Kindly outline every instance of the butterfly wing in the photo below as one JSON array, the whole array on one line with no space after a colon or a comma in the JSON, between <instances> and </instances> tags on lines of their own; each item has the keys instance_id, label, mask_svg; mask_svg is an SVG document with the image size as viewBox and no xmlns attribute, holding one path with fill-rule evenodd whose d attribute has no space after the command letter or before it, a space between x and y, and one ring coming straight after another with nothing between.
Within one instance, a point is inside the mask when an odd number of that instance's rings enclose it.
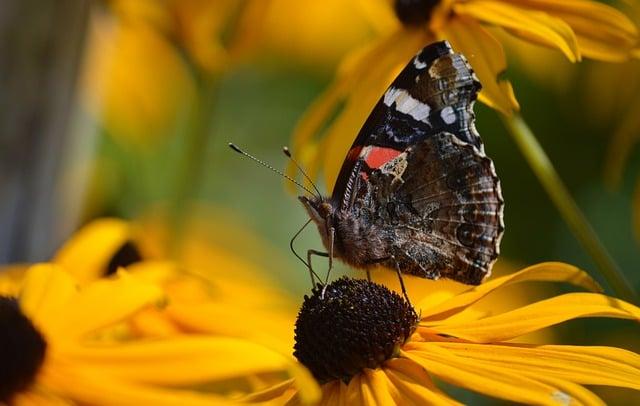
<instances>
[{"instance_id":1,"label":"butterfly wing","mask_svg":"<svg viewBox=\"0 0 640 406\"><path fill-rule=\"evenodd\" d=\"M426 47L409 63L379 101L354 143L339 176L332 199L346 217L362 217L365 211L367 220L376 227L387 252L392 256L384 264L390 267L399 266L400 271L434 279L443 276L469 284L478 284L486 277L499 252L499 245L503 230L503 203L499 181L491 161L484 153L484 148L474 125L473 107L480 85L463 55L454 53L445 41Z\"/></svg>"},{"instance_id":2,"label":"butterfly wing","mask_svg":"<svg viewBox=\"0 0 640 406\"><path fill-rule=\"evenodd\" d=\"M482 143L473 125L472 103L476 98L481 86L467 62L462 55L454 53L447 41L430 44L419 52L401 72L378 102L365 122L348 153L339 173L332 195L332 201L338 208L347 209L351 204L354 184L360 172L375 169L379 164L392 158L410 146L431 135L444 131L454 134L461 140L475 146L483 152Z\"/></svg>"}]
</instances>

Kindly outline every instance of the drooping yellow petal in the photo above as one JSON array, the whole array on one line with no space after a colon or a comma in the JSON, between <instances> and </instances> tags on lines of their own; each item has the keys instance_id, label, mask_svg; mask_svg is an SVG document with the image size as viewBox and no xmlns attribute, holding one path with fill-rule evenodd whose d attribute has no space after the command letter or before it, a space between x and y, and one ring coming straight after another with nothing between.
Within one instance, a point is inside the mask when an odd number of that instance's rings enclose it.
<instances>
[{"instance_id":1,"label":"drooping yellow petal","mask_svg":"<svg viewBox=\"0 0 640 406\"><path fill-rule=\"evenodd\" d=\"M549 0L515 0L512 2L519 6L533 9L542 10L551 15L559 18L566 22L576 34L578 46L583 55L592 58L614 62L619 62L629 59L633 48L638 46L638 29L629 18L619 11L612 7L595 1L577 0L565 0L561 1Z\"/></svg>"},{"instance_id":2,"label":"drooping yellow petal","mask_svg":"<svg viewBox=\"0 0 640 406\"><path fill-rule=\"evenodd\" d=\"M431 308L418 304L417 308L422 310L422 320L427 322L443 319L463 310L467 307L480 300L492 292L515 283L530 281L565 282L593 291L599 292L603 289L585 272L574 266L558 262L547 262L534 265L526 268L518 272L488 281L481 285L471 289L448 300L436 306Z\"/></svg>"},{"instance_id":3,"label":"drooping yellow petal","mask_svg":"<svg viewBox=\"0 0 640 406\"><path fill-rule=\"evenodd\" d=\"M130 225L125 221L113 218L107 218L94 221L80 229L58 251L52 261L61 265L82 285L99 278L107 272L107 265L113 256L131 236Z\"/></svg>"},{"instance_id":4,"label":"drooping yellow petal","mask_svg":"<svg viewBox=\"0 0 640 406\"><path fill-rule=\"evenodd\" d=\"M309 171L312 177L316 176L321 166L325 172L326 185L331 189L347 151L372 108L404 64L423 46L430 41L423 31L397 29L364 49L356 51L342 63L334 82L312 106L299 123L293 135L294 151ZM330 115L334 113L338 103L348 96L347 103L319 142L321 126L327 125ZM294 166L290 166L288 170L291 175L295 173Z\"/></svg>"},{"instance_id":5,"label":"drooping yellow petal","mask_svg":"<svg viewBox=\"0 0 640 406\"><path fill-rule=\"evenodd\" d=\"M625 387L640 389L640 356L630 351L611 347L569 347L565 350L564 346L501 345L481 344L457 342L425 342L415 346L426 352L431 347L443 348L455 355L468 360L470 364L482 363L499 365L516 369L522 373L552 377L586 385L601 385ZM413 347L410 343L404 350L408 350Z\"/></svg>"},{"instance_id":6,"label":"drooping yellow petal","mask_svg":"<svg viewBox=\"0 0 640 406\"><path fill-rule=\"evenodd\" d=\"M471 341L484 343L506 341L534 331L576 318L593 317L607 317L640 320L640 309L628 303L618 299L599 294L587 293L570 293L541 301L498 315L468 322L462 324L445 322L434 328L438 333L449 335Z\"/></svg>"},{"instance_id":7,"label":"drooping yellow petal","mask_svg":"<svg viewBox=\"0 0 640 406\"><path fill-rule=\"evenodd\" d=\"M449 40L456 51L465 55L482 84L483 88L479 95L479 100L506 115L511 115L513 111L519 110L519 105L516 99L510 82L501 77L507 69L506 59L502 45L492 35L473 19L463 16L454 16L444 28L444 37Z\"/></svg>"},{"instance_id":8,"label":"drooping yellow petal","mask_svg":"<svg viewBox=\"0 0 640 406\"><path fill-rule=\"evenodd\" d=\"M368 368L363 371L364 376L363 381L366 381L366 386L370 391L370 395L372 399L372 404L377 405L387 405L394 404L394 400L389 380L385 373L380 369L368 369Z\"/></svg>"},{"instance_id":9,"label":"drooping yellow petal","mask_svg":"<svg viewBox=\"0 0 640 406\"><path fill-rule=\"evenodd\" d=\"M61 321L60 326L65 335L71 337L80 337L101 328L123 321L148 306L161 304L165 298L164 292L157 286L139 281L133 276L120 272L116 278L104 279L90 284L70 301L65 312L65 318Z\"/></svg>"},{"instance_id":10,"label":"drooping yellow petal","mask_svg":"<svg viewBox=\"0 0 640 406\"><path fill-rule=\"evenodd\" d=\"M340 395L341 389L340 391L340 387L345 384L341 381L332 381L327 383L322 386L322 391L323 395L320 405L340 405Z\"/></svg>"},{"instance_id":11,"label":"drooping yellow petal","mask_svg":"<svg viewBox=\"0 0 640 406\"><path fill-rule=\"evenodd\" d=\"M432 374L452 384L491 396L521 403L551 405L557 404L553 397L559 391L552 386L524 376L514 373L512 368L506 368L495 365L473 364L444 350L432 347L420 348L421 343L415 343L416 348L401 352L401 356L418 363Z\"/></svg>"},{"instance_id":12,"label":"drooping yellow petal","mask_svg":"<svg viewBox=\"0 0 640 406\"><path fill-rule=\"evenodd\" d=\"M401 358L396 358L385 363L385 372L389 380L398 390L400 397L395 403L401 404L405 401L410 401L415 404L452 405L462 405L449 397L437 388L425 370L417 363Z\"/></svg>"},{"instance_id":13,"label":"drooping yellow petal","mask_svg":"<svg viewBox=\"0 0 640 406\"><path fill-rule=\"evenodd\" d=\"M345 157L350 147L369 114L386 89L411 57L422 47L431 41L427 34L418 30L400 30L385 38L367 57L371 59L369 65L359 66L357 71L358 79L355 83L343 110L328 130L319 149L323 154L323 166L326 184L332 188L334 184Z\"/></svg>"},{"instance_id":14,"label":"drooping yellow petal","mask_svg":"<svg viewBox=\"0 0 640 406\"><path fill-rule=\"evenodd\" d=\"M640 141L640 114L637 113L640 111L640 98L634 97L628 103L632 104L628 107L626 115L620 119L620 123L614 133L608 147L606 164L605 165L605 175L608 182L612 185L617 187L620 183L629 158L633 149L634 145Z\"/></svg>"},{"instance_id":15,"label":"drooping yellow petal","mask_svg":"<svg viewBox=\"0 0 640 406\"><path fill-rule=\"evenodd\" d=\"M640 178L636 184L633 199L633 211L632 215L635 235L637 241L640 241Z\"/></svg>"},{"instance_id":16,"label":"drooping yellow petal","mask_svg":"<svg viewBox=\"0 0 640 406\"><path fill-rule=\"evenodd\" d=\"M355 374L349 382L347 386L346 391L341 391L341 396L340 401L345 405L363 405L365 404L363 400L361 391L362 383L362 374Z\"/></svg>"},{"instance_id":17,"label":"drooping yellow petal","mask_svg":"<svg viewBox=\"0 0 640 406\"><path fill-rule=\"evenodd\" d=\"M557 48L566 55L570 61L575 62L580 60L581 56L575 35L570 26L561 19L542 12L530 10L524 10L510 3L491 0L476 0L468 2L454 4L454 9L457 13L470 16L484 22L502 27L517 35Z\"/></svg>"},{"instance_id":18,"label":"drooping yellow petal","mask_svg":"<svg viewBox=\"0 0 640 406\"><path fill-rule=\"evenodd\" d=\"M78 362L102 366L101 370L116 378L131 382L161 385L193 385L210 381L230 378L257 373L286 370L290 362L283 356L262 346L246 340L210 336L178 336L160 340L143 340L111 347L83 348L74 348L66 351L67 355Z\"/></svg>"},{"instance_id":19,"label":"drooping yellow petal","mask_svg":"<svg viewBox=\"0 0 640 406\"><path fill-rule=\"evenodd\" d=\"M60 267L53 264L38 264L29 268L25 275L19 297L21 309L45 334L56 326L64 316L69 303L77 294L76 284L73 278Z\"/></svg>"},{"instance_id":20,"label":"drooping yellow petal","mask_svg":"<svg viewBox=\"0 0 640 406\"><path fill-rule=\"evenodd\" d=\"M269 402L275 404L285 404L292 396L292 392L295 392L295 379L291 378L271 387L268 388L261 391L255 392L240 399L240 403L258 403Z\"/></svg>"},{"instance_id":21,"label":"drooping yellow petal","mask_svg":"<svg viewBox=\"0 0 640 406\"><path fill-rule=\"evenodd\" d=\"M50 387L55 388L60 395L82 404L89 404L99 406L128 405L137 405L172 406L176 405L193 406L225 405L236 404L223 397L202 392L148 386L117 379L104 373L99 367L79 366L75 364L62 364L56 363L57 368L45 368L40 379ZM156 364L157 370L164 367L160 364Z\"/></svg>"}]
</instances>

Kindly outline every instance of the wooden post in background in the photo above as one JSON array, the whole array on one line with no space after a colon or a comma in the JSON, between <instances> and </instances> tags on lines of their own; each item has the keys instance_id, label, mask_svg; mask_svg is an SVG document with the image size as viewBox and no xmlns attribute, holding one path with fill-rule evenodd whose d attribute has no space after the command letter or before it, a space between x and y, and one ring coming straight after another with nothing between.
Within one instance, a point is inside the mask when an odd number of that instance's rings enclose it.
<instances>
[{"instance_id":1,"label":"wooden post in background","mask_svg":"<svg viewBox=\"0 0 640 406\"><path fill-rule=\"evenodd\" d=\"M56 213L56 178L59 174L68 130L89 12L89 0L1 0L0 5L0 263L23 261L35 261L47 259L61 242L54 229Z\"/></svg>"}]
</instances>

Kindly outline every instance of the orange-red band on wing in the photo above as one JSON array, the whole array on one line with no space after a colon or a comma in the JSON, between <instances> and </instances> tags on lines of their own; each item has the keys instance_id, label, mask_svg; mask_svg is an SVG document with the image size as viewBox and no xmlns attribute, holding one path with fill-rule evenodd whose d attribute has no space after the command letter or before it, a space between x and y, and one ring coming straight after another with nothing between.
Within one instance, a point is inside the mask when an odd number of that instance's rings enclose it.
<instances>
[{"instance_id":1,"label":"orange-red band on wing","mask_svg":"<svg viewBox=\"0 0 640 406\"><path fill-rule=\"evenodd\" d=\"M365 158L365 161L370 168L375 169L380 167L391 160L395 158L403 152L392 148L379 147L373 146Z\"/></svg>"}]
</instances>

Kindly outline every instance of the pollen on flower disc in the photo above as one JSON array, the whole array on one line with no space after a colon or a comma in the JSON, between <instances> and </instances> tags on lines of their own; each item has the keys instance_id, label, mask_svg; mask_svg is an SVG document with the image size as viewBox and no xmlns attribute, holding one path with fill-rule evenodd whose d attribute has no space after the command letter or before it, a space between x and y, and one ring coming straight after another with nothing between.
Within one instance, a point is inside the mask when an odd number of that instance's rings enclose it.
<instances>
[{"instance_id":1,"label":"pollen on flower disc","mask_svg":"<svg viewBox=\"0 0 640 406\"><path fill-rule=\"evenodd\" d=\"M44 360L46 345L44 338L31 322L21 311L16 299L0 296L0 359L2 363L0 370L0 404L10 404L11 398L17 393L27 388L33 381Z\"/></svg>"},{"instance_id":2,"label":"pollen on flower disc","mask_svg":"<svg viewBox=\"0 0 640 406\"><path fill-rule=\"evenodd\" d=\"M348 382L354 375L366 368L375 368L394 356L398 349L411 335L418 321L417 314L408 302L396 293L381 285L363 280L352 279L344 277L328 285L323 297L321 284L312 290L312 296L306 296L296 322L294 355L322 383L338 379Z\"/></svg>"},{"instance_id":3,"label":"pollen on flower disc","mask_svg":"<svg viewBox=\"0 0 640 406\"><path fill-rule=\"evenodd\" d=\"M397 17L405 26L418 26L427 23L431 16L432 11L438 4L441 0L396 0L394 3L394 9Z\"/></svg>"}]
</instances>

